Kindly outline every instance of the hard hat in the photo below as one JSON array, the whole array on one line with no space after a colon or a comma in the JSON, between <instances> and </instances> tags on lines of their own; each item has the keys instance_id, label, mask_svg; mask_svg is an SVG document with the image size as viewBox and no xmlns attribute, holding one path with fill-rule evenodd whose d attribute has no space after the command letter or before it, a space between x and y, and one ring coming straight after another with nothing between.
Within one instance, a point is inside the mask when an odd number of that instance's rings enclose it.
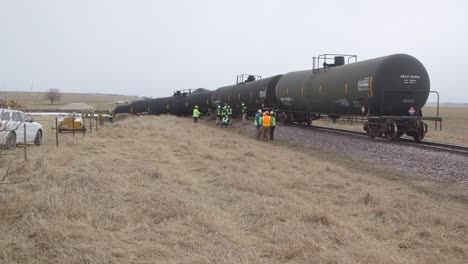
<instances>
[{"instance_id":1,"label":"hard hat","mask_svg":"<svg viewBox=\"0 0 468 264\"><path fill-rule=\"evenodd\" d=\"M220 104L219 106L218 104L217 108L221 108Z\"/></svg>"},{"instance_id":2,"label":"hard hat","mask_svg":"<svg viewBox=\"0 0 468 264\"><path fill-rule=\"evenodd\" d=\"M274 113L274 111L271 111L270 114L273 115Z\"/></svg>"},{"instance_id":3,"label":"hard hat","mask_svg":"<svg viewBox=\"0 0 468 264\"><path fill-rule=\"evenodd\" d=\"M267 111L264 112L266 113L264 114L269 115L269 112Z\"/></svg>"},{"instance_id":4,"label":"hard hat","mask_svg":"<svg viewBox=\"0 0 468 264\"><path fill-rule=\"evenodd\" d=\"M262 110L260 109L259 108L258 113L262 113Z\"/></svg>"},{"instance_id":5,"label":"hard hat","mask_svg":"<svg viewBox=\"0 0 468 264\"><path fill-rule=\"evenodd\" d=\"M246 104L243 103L240 105L244 106Z\"/></svg>"},{"instance_id":6,"label":"hard hat","mask_svg":"<svg viewBox=\"0 0 468 264\"><path fill-rule=\"evenodd\" d=\"M268 113L264 112L263 115L264 116Z\"/></svg>"},{"instance_id":7,"label":"hard hat","mask_svg":"<svg viewBox=\"0 0 468 264\"><path fill-rule=\"evenodd\" d=\"M196 106L195 104L195 108L198 108L197 104Z\"/></svg>"}]
</instances>

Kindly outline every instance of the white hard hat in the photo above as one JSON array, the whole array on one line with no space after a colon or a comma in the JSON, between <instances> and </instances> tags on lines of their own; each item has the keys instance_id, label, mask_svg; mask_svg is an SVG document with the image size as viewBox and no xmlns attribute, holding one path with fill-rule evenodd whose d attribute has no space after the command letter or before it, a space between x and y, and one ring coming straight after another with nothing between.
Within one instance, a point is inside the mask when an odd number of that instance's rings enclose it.
<instances>
[{"instance_id":1,"label":"white hard hat","mask_svg":"<svg viewBox=\"0 0 468 264\"><path fill-rule=\"evenodd\" d=\"M258 113L262 113L262 110L260 109L259 108Z\"/></svg>"},{"instance_id":2,"label":"white hard hat","mask_svg":"<svg viewBox=\"0 0 468 264\"><path fill-rule=\"evenodd\" d=\"M274 114L274 111L271 111L270 114Z\"/></svg>"}]
</instances>

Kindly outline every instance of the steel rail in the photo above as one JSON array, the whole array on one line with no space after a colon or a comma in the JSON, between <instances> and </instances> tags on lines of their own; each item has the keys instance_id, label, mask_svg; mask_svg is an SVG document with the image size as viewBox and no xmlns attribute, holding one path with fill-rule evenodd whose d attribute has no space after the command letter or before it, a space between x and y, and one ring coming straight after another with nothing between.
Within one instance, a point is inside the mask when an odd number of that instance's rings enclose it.
<instances>
[{"instance_id":1,"label":"steel rail","mask_svg":"<svg viewBox=\"0 0 468 264\"><path fill-rule=\"evenodd\" d=\"M410 139L400 138L396 140L392 141L389 140L384 137L377 137L373 139L379 140L379 142L384 142L396 144L410 145L411 146L451 153L456 154L464 155L468 156L468 147L459 145L440 143L429 141L425 141L417 142ZM334 128L319 126L306 126L292 123L293 126L323 131L360 137L365 137L370 139L365 132Z\"/></svg>"}]
</instances>

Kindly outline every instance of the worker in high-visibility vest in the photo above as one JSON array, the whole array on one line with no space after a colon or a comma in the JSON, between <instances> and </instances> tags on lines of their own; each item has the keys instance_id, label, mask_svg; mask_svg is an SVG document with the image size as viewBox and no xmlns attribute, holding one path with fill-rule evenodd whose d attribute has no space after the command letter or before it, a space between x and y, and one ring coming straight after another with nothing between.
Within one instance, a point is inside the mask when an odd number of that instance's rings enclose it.
<instances>
[{"instance_id":1,"label":"worker in high-visibility vest","mask_svg":"<svg viewBox=\"0 0 468 264\"><path fill-rule=\"evenodd\" d=\"M247 114L247 110L248 110L247 106L243 103L241 105L242 120L242 124L244 125L246 124Z\"/></svg>"},{"instance_id":2,"label":"worker in high-visibility vest","mask_svg":"<svg viewBox=\"0 0 468 264\"><path fill-rule=\"evenodd\" d=\"M261 137L263 140L267 140L269 139L269 135L271 126L271 118L268 111L265 111L265 112L262 118L261 136Z\"/></svg>"},{"instance_id":3,"label":"worker in high-visibility vest","mask_svg":"<svg viewBox=\"0 0 468 264\"><path fill-rule=\"evenodd\" d=\"M226 115L227 115L227 104L225 104L222 108L221 113L223 117Z\"/></svg>"},{"instance_id":4,"label":"worker in high-visibility vest","mask_svg":"<svg viewBox=\"0 0 468 264\"><path fill-rule=\"evenodd\" d=\"M109 122L112 123L113 123L113 111L111 110L109 110L108 114L109 118Z\"/></svg>"},{"instance_id":5,"label":"worker in high-visibility vest","mask_svg":"<svg viewBox=\"0 0 468 264\"><path fill-rule=\"evenodd\" d=\"M256 114L254 118L254 123L256 130L256 138L259 139L260 139L260 132L262 115L262 111L263 110L259 109Z\"/></svg>"},{"instance_id":6,"label":"worker in high-visibility vest","mask_svg":"<svg viewBox=\"0 0 468 264\"><path fill-rule=\"evenodd\" d=\"M228 115L227 114L222 117L222 118L220 127L223 128L223 127L227 128L229 125L229 121L230 119Z\"/></svg>"},{"instance_id":7,"label":"worker in high-visibility vest","mask_svg":"<svg viewBox=\"0 0 468 264\"><path fill-rule=\"evenodd\" d=\"M99 126L100 124L101 126L104 125L104 117L101 110L100 112L99 110L98 115Z\"/></svg>"},{"instance_id":8,"label":"worker in high-visibility vest","mask_svg":"<svg viewBox=\"0 0 468 264\"><path fill-rule=\"evenodd\" d=\"M193 115L194 123L197 123L200 116L200 110L199 112L198 107L196 104L193 111Z\"/></svg>"},{"instance_id":9,"label":"worker in high-visibility vest","mask_svg":"<svg viewBox=\"0 0 468 264\"><path fill-rule=\"evenodd\" d=\"M216 113L215 111L216 117L216 125L219 125L220 121L221 123L222 116L222 112L221 107L219 104L216 109Z\"/></svg>"},{"instance_id":10,"label":"worker in high-visibility vest","mask_svg":"<svg viewBox=\"0 0 468 264\"><path fill-rule=\"evenodd\" d=\"M273 140L275 127L276 127L276 113L273 111L270 112L270 116L271 120L270 118L271 125L270 130L270 140Z\"/></svg>"},{"instance_id":11,"label":"worker in high-visibility vest","mask_svg":"<svg viewBox=\"0 0 468 264\"><path fill-rule=\"evenodd\" d=\"M229 125L233 126L232 125L232 107L231 109L230 105L227 105L227 107L226 111L229 118Z\"/></svg>"}]
</instances>

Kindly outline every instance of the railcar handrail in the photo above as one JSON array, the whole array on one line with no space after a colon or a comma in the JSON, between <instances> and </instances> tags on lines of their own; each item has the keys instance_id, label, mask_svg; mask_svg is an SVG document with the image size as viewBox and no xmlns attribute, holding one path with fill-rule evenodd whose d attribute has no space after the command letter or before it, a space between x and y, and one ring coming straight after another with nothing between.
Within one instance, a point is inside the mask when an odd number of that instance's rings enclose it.
<instances>
[{"instance_id":1,"label":"railcar handrail","mask_svg":"<svg viewBox=\"0 0 468 264\"><path fill-rule=\"evenodd\" d=\"M325 71L326 71L326 67L320 68L320 63L322 60L324 64L333 59L334 60L336 56L346 57L347 59L347 64L354 63L358 62L357 61L357 55L343 54L322 54L315 57L313 57L312 66L312 71L315 72L319 72L321 68L322 69ZM350 62L353 58L354 62Z\"/></svg>"},{"instance_id":2,"label":"railcar handrail","mask_svg":"<svg viewBox=\"0 0 468 264\"><path fill-rule=\"evenodd\" d=\"M238 74L236 80L236 85L237 85L253 81L259 80L263 77L259 75L247 74Z\"/></svg>"},{"instance_id":3,"label":"railcar handrail","mask_svg":"<svg viewBox=\"0 0 468 264\"><path fill-rule=\"evenodd\" d=\"M187 95L192 93L192 89L182 89L184 90L180 90L174 91L173 97L174 95L174 97L187 96Z\"/></svg>"},{"instance_id":4,"label":"railcar handrail","mask_svg":"<svg viewBox=\"0 0 468 264\"><path fill-rule=\"evenodd\" d=\"M436 117L424 117L420 116L420 119L434 121L435 123L435 128L437 131L438 123L440 122L439 130L442 130L442 119L439 115L439 101L440 97L438 92L434 90L430 90L429 93L435 93L437 96L437 100ZM380 111L380 116L383 117L384 101L384 96L386 92L415 92L424 93L428 91L418 90L387 90L389 89L383 91L381 94ZM370 113L370 109L369 107L368 114L369 115ZM421 108L420 111L422 110Z\"/></svg>"}]
</instances>

